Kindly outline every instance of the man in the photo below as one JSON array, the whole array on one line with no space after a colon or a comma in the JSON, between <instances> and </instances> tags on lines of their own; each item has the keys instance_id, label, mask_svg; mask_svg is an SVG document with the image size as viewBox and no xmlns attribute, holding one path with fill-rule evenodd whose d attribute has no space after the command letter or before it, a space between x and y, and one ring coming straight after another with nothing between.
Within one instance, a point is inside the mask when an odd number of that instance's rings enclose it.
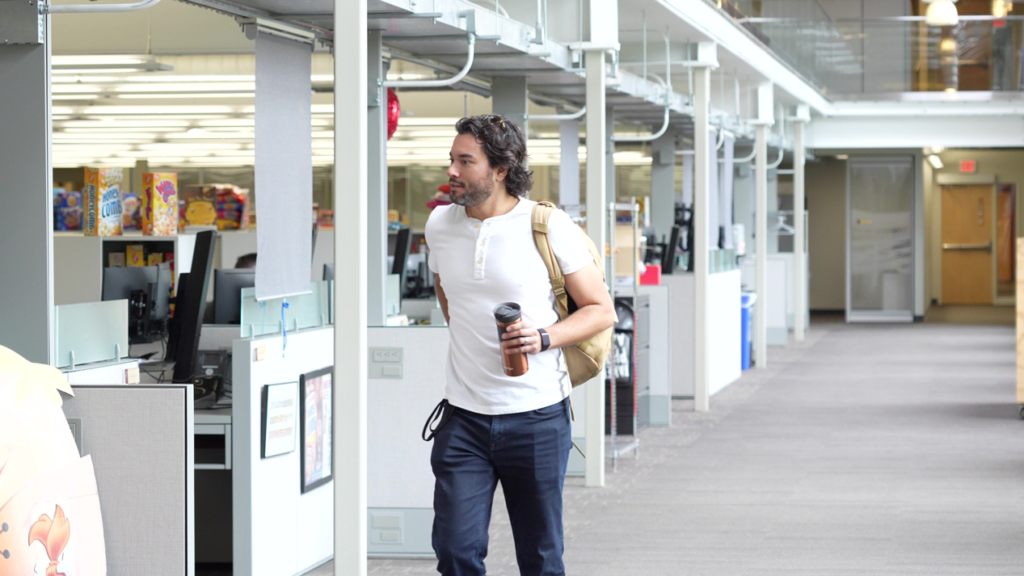
<instances>
[{"instance_id":1,"label":"man","mask_svg":"<svg viewBox=\"0 0 1024 576\"><path fill-rule=\"evenodd\" d=\"M435 434L431 462L435 477L433 545L439 561L438 570L446 576L484 575L490 514L496 483L501 482L512 526L521 575L564 575L563 554L562 494L571 441L569 397L571 385L560 348L581 342L612 326L616 315L600 273L579 229L563 211L552 212L549 223L549 239L565 277L567 290L579 309L559 323L550 277L532 236L532 202L525 198L532 185L532 174L527 168L526 139L520 127L499 115L486 115L460 119L450 155L449 180L451 205L435 208L425 228L430 268L435 275L438 298L450 330L446 396L450 418ZM509 301L519 303L524 318L510 327L500 342L492 311L497 304ZM502 366L502 351L528 354L529 371L521 377L506 376Z\"/></svg>"}]
</instances>

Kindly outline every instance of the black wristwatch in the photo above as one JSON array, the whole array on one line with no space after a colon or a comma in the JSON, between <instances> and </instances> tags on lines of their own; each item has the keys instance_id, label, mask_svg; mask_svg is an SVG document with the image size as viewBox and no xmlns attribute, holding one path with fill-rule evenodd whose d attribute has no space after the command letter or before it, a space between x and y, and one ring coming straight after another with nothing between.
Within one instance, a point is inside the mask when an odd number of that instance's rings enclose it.
<instances>
[{"instance_id":1,"label":"black wristwatch","mask_svg":"<svg viewBox=\"0 0 1024 576\"><path fill-rule=\"evenodd\" d=\"M548 334L545 329L537 329L541 337L541 351L547 351L550 347L550 338Z\"/></svg>"}]
</instances>

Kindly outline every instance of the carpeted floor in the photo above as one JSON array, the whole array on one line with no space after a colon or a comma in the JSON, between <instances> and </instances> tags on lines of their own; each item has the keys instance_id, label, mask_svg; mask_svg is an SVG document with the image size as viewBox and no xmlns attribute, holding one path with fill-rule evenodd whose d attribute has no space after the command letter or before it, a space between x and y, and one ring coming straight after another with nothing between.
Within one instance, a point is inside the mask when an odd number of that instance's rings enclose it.
<instances>
[{"instance_id":1,"label":"carpeted floor","mask_svg":"<svg viewBox=\"0 0 1024 576\"><path fill-rule=\"evenodd\" d=\"M771 351L769 368L753 371L712 399L712 413L696 414L688 402L676 401L673 428L645 430L640 460L624 459L602 489L586 489L580 479L569 479L566 491L566 566L569 575L810 575L1024 575L1024 422L1018 419L1014 390L1015 337L1011 327L927 324L905 325L815 324L806 342ZM500 492L495 506L488 574L518 575ZM436 574L432 560L370 560L371 574ZM333 574L329 564L314 574Z\"/></svg>"}]
</instances>

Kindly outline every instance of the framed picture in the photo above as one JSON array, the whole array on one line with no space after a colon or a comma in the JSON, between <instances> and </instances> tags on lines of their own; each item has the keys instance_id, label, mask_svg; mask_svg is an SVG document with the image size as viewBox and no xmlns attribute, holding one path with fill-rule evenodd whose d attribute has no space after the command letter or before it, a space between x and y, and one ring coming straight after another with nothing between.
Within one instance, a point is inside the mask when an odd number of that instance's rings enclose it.
<instances>
[{"instance_id":1,"label":"framed picture","mask_svg":"<svg viewBox=\"0 0 1024 576\"><path fill-rule=\"evenodd\" d=\"M297 432L296 408L298 393L298 384L294 382L266 385L262 388L261 409L261 459L294 452Z\"/></svg>"},{"instance_id":2,"label":"framed picture","mask_svg":"<svg viewBox=\"0 0 1024 576\"><path fill-rule=\"evenodd\" d=\"M300 406L301 492L305 493L330 481L333 477L332 447L333 433L333 415L332 411L333 385L333 366L301 375L299 384Z\"/></svg>"}]
</instances>

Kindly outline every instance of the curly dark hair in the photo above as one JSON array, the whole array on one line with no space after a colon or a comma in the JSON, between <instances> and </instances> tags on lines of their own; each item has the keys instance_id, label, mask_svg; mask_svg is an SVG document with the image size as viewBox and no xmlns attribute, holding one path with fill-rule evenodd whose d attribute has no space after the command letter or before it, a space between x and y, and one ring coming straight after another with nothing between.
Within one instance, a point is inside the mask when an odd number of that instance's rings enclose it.
<instances>
[{"instance_id":1,"label":"curly dark hair","mask_svg":"<svg viewBox=\"0 0 1024 576\"><path fill-rule=\"evenodd\" d=\"M533 185L532 171L527 168L526 138L521 127L514 122L500 115L479 115L460 119L455 126L458 134L472 134L483 147L491 168L505 167L508 171L504 183L509 194L516 197L525 197Z\"/></svg>"}]
</instances>

